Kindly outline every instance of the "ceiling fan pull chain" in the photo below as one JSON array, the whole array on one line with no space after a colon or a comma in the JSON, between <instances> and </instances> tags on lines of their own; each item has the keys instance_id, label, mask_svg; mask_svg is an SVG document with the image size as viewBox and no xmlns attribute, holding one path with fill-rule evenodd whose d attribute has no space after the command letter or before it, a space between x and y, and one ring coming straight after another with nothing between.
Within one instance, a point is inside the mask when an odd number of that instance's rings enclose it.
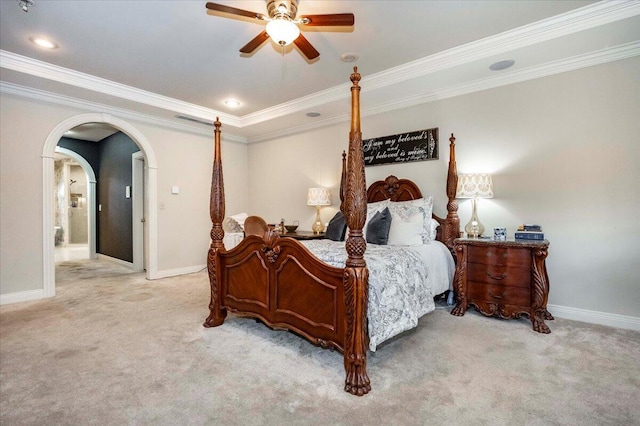
<instances>
[{"instance_id":1,"label":"ceiling fan pull chain","mask_svg":"<svg viewBox=\"0 0 640 426\"><path fill-rule=\"evenodd\" d=\"M285 46L283 45L281 46L282 68L282 74L283 80L285 80L286 68L285 50Z\"/></svg>"}]
</instances>

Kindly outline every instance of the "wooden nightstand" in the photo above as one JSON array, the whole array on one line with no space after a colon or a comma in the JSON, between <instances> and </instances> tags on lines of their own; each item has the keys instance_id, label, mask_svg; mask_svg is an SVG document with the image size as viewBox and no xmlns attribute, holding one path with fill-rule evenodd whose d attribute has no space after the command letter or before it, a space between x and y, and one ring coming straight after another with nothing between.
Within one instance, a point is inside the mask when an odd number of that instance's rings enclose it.
<instances>
[{"instance_id":1,"label":"wooden nightstand","mask_svg":"<svg viewBox=\"0 0 640 426\"><path fill-rule=\"evenodd\" d=\"M473 305L478 311L487 316L498 316L505 319L519 318L524 314L531 319L533 330L542 333L551 333L544 320L554 320L553 316L546 309L548 297L549 285L545 262L548 252L549 241L524 241L520 240L498 241L482 239L459 238L454 241L454 248L458 261L453 284L457 304L450 314L463 317L469 305Z\"/></svg>"}]
</instances>

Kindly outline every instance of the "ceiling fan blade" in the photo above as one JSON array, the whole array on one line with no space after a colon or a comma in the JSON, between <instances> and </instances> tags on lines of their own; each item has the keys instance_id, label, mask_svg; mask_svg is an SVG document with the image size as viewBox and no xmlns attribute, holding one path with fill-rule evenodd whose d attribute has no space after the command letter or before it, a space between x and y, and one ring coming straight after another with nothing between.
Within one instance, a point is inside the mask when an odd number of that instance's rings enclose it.
<instances>
[{"instance_id":1,"label":"ceiling fan blade","mask_svg":"<svg viewBox=\"0 0 640 426\"><path fill-rule=\"evenodd\" d=\"M261 14L232 7L220 4L208 2L205 7L210 10L236 15L252 18L260 20L265 20L265 16Z\"/></svg>"},{"instance_id":2,"label":"ceiling fan blade","mask_svg":"<svg viewBox=\"0 0 640 426\"><path fill-rule=\"evenodd\" d=\"M269 36L266 31L262 31L261 33L240 49L240 52L245 53L251 53L267 40Z\"/></svg>"},{"instance_id":3,"label":"ceiling fan blade","mask_svg":"<svg viewBox=\"0 0 640 426\"><path fill-rule=\"evenodd\" d=\"M300 19L301 24L308 26L353 26L355 19L353 14L349 13L343 14L333 14L315 15L311 15L301 16Z\"/></svg>"},{"instance_id":4,"label":"ceiling fan blade","mask_svg":"<svg viewBox=\"0 0 640 426\"><path fill-rule=\"evenodd\" d=\"M294 41L294 43L306 57L310 60L317 58L320 54L309 42L301 33Z\"/></svg>"}]
</instances>

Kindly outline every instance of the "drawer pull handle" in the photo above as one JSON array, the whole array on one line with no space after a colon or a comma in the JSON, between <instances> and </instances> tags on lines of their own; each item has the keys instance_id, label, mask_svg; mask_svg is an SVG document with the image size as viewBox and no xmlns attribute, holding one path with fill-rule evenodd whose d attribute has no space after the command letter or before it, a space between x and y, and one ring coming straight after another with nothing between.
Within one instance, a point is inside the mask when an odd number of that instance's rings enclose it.
<instances>
[{"instance_id":1,"label":"drawer pull handle","mask_svg":"<svg viewBox=\"0 0 640 426\"><path fill-rule=\"evenodd\" d=\"M502 275L492 275L491 273L487 272L487 276L492 279L497 280L502 280L506 278L507 277L507 273L506 272L501 274Z\"/></svg>"},{"instance_id":2,"label":"drawer pull handle","mask_svg":"<svg viewBox=\"0 0 640 426\"><path fill-rule=\"evenodd\" d=\"M490 298L491 297L497 299L502 299L503 297L503 295L497 296L499 295L495 295L489 291Z\"/></svg>"}]
</instances>

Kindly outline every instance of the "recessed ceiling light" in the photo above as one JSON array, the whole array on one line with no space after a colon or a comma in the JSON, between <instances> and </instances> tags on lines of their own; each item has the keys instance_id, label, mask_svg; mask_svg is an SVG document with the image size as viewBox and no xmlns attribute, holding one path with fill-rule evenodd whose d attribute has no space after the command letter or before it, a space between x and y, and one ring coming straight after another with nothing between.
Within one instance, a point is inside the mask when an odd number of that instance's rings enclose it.
<instances>
[{"instance_id":1,"label":"recessed ceiling light","mask_svg":"<svg viewBox=\"0 0 640 426\"><path fill-rule=\"evenodd\" d=\"M509 68L515 64L515 60L504 60L491 64L489 67L490 70L495 71L503 70Z\"/></svg>"},{"instance_id":2,"label":"recessed ceiling light","mask_svg":"<svg viewBox=\"0 0 640 426\"><path fill-rule=\"evenodd\" d=\"M308 112L307 114L306 112L306 116L313 118L318 117L322 114L318 112Z\"/></svg>"},{"instance_id":3,"label":"recessed ceiling light","mask_svg":"<svg viewBox=\"0 0 640 426\"><path fill-rule=\"evenodd\" d=\"M358 55L355 53L343 53L340 57L341 61L346 62L354 62L358 59Z\"/></svg>"},{"instance_id":4,"label":"recessed ceiling light","mask_svg":"<svg viewBox=\"0 0 640 426\"><path fill-rule=\"evenodd\" d=\"M240 102L238 100L234 99L228 99L224 101L224 104L230 107L235 108L240 106Z\"/></svg>"},{"instance_id":5,"label":"recessed ceiling light","mask_svg":"<svg viewBox=\"0 0 640 426\"><path fill-rule=\"evenodd\" d=\"M58 47L59 46L55 43L45 38L41 37L30 37L29 40L33 43L40 47L47 49L54 49Z\"/></svg>"}]
</instances>

